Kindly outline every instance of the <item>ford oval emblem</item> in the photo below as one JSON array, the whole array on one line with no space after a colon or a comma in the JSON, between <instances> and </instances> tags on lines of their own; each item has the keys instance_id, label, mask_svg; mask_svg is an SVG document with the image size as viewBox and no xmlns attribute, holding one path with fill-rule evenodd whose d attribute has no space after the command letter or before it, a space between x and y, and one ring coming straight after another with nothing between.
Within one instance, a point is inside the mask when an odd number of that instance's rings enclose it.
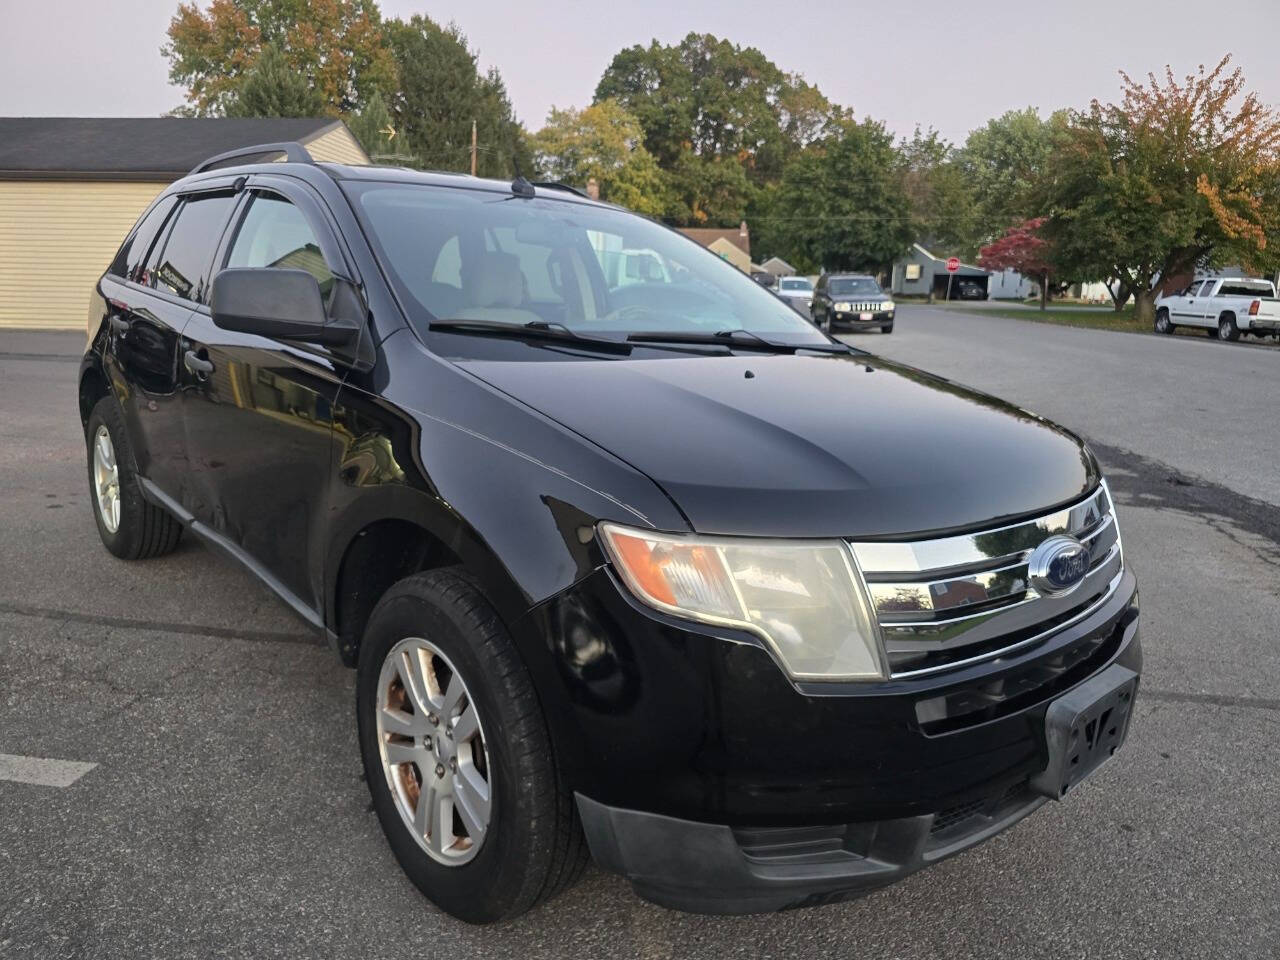
<instances>
[{"instance_id":1,"label":"ford oval emblem","mask_svg":"<svg viewBox=\"0 0 1280 960\"><path fill-rule=\"evenodd\" d=\"M1090 550L1076 538L1066 535L1055 535L1044 540L1032 553L1028 563L1028 573L1031 584L1043 596L1062 596L1075 590L1085 578L1089 570L1091 559Z\"/></svg>"}]
</instances>

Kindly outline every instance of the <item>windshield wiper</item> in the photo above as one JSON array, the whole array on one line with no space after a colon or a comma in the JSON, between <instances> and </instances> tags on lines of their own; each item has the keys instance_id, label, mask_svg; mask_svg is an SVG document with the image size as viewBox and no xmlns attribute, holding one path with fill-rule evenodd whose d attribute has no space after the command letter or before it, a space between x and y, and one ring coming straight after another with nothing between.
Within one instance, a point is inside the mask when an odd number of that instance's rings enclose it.
<instances>
[{"instance_id":1,"label":"windshield wiper","mask_svg":"<svg viewBox=\"0 0 1280 960\"><path fill-rule=\"evenodd\" d=\"M626 354L631 353L631 347L625 342L617 340L584 336L575 332L565 324L538 320L522 324L512 324L494 321L459 319L432 320L427 327L432 330L478 335L558 341L590 349Z\"/></svg>"},{"instance_id":2,"label":"windshield wiper","mask_svg":"<svg viewBox=\"0 0 1280 960\"><path fill-rule=\"evenodd\" d=\"M634 333L627 336L627 342L638 343L713 344L729 346L743 346L753 349L761 349L779 353L792 353L802 350L812 350L820 352L850 352L848 346L837 342L800 343L786 343L770 340L744 328L737 328L718 331L710 334L678 331Z\"/></svg>"}]
</instances>

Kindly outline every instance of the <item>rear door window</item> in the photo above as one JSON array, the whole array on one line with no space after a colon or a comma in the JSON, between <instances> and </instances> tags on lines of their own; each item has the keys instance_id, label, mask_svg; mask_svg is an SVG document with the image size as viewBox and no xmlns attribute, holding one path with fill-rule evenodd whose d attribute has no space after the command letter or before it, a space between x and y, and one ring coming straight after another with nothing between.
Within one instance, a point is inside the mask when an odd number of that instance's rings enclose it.
<instances>
[{"instance_id":1,"label":"rear door window","mask_svg":"<svg viewBox=\"0 0 1280 960\"><path fill-rule=\"evenodd\" d=\"M152 207L126 240L108 270L112 274L123 279L146 283L142 270L148 251L177 202L177 197L172 195L163 198Z\"/></svg>"},{"instance_id":2,"label":"rear door window","mask_svg":"<svg viewBox=\"0 0 1280 960\"><path fill-rule=\"evenodd\" d=\"M196 303L206 303L208 296L208 275L215 251L236 199L233 193L188 197L176 214L176 219L158 256L152 256L148 262L149 279L152 287Z\"/></svg>"}]
</instances>

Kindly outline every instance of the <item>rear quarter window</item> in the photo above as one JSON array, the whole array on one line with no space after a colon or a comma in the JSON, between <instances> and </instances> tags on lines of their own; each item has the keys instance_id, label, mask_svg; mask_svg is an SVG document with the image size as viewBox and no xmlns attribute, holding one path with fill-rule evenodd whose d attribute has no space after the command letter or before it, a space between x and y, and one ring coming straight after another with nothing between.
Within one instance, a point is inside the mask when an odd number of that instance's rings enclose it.
<instances>
[{"instance_id":1,"label":"rear quarter window","mask_svg":"<svg viewBox=\"0 0 1280 960\"><path fill-rule=\"evenodd\" d=\"M109 268L108 273L122 279L138 281L149 250L177 203L177 196L170 195L162 198L146 213L126 239Z\"/></svg>"}]
</instances>

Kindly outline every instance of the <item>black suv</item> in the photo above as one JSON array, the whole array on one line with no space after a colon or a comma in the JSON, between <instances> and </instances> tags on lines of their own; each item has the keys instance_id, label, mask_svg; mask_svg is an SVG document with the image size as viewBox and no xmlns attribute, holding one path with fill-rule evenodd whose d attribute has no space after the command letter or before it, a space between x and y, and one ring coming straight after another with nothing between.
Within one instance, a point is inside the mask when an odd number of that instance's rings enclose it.
<instances>
[{"instance_id":1,"label":"black suv","mask_svg":"<svg viewBox=\"0 0 1280 960\"><path fill-rule=\"evenodd\" d=\"M357 731L374 807L394 853L417 886L448 912L475 923L514 916L572 883L590 854L655 902L703 912L742 912L824 902L882 885L988 838L1074 786L1124 741L1140 670L1137 593L1097 461L1075 436L1017 407L833 341L748 277L676 231L557 186L314 162L292 143L214 159L165 191L138 222L94 292L78 389L98 531L111 553L130 560L167 553L187 530L257 575L357 669ZM642 284L616 266L639 250L662 265Z\"/></svg>"},{"instance_id":2,"label":"black suv","mask_svg":"<svg viewBox=\"0 0 1280 960\"><path fill-rule=\"evenodd\" d=\"M895 305L890 296L886 295L873 276L856 274L824 274L819 278L810 308L813 322L822 329L830 331L838 327L861 330L878 328L883 334L891 333L894 325Z\"/></svg>"}]
</instances>

